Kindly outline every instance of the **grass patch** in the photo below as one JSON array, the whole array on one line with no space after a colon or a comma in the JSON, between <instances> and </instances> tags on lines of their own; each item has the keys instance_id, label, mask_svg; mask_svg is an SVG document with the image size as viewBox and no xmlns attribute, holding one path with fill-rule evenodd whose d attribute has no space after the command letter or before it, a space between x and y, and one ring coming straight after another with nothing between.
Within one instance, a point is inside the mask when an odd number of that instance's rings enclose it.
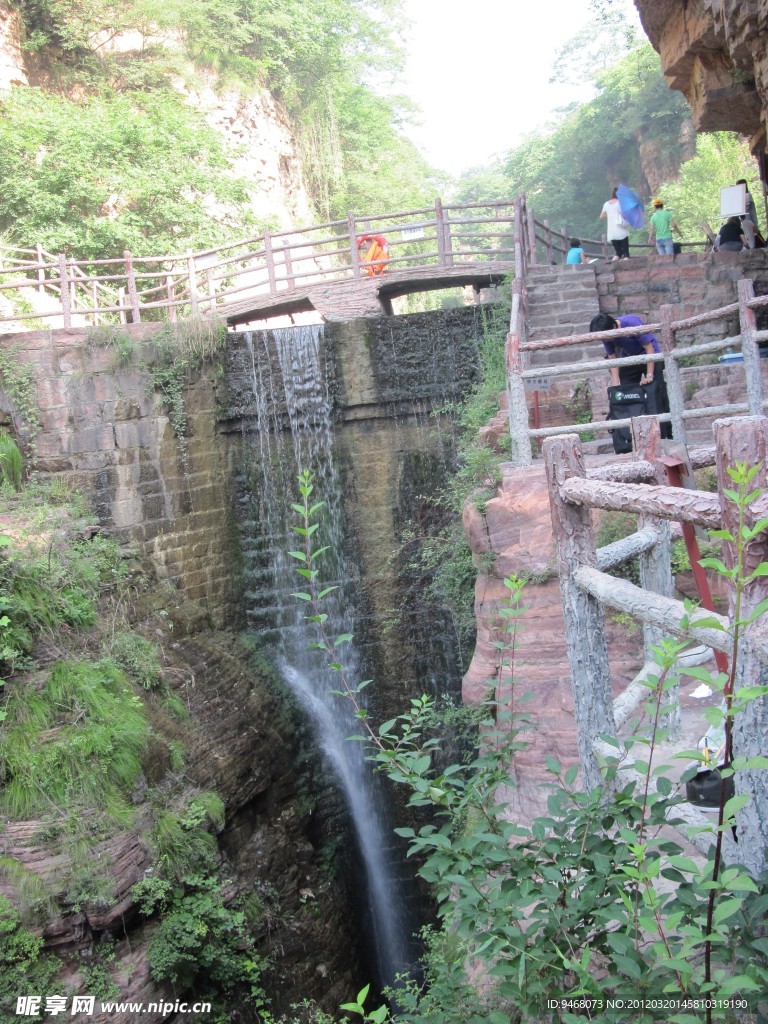
<instances>
[{"instance_id":1,"label":"grass patch","mask_svg":"<svg viewBox=\"0 0 768 1024\"><path fill-rule=\"evenodd\" d=\"M149 727L144 709L119 669L107 662L90 663L84 661L55 664L41 691L31 684L13 688L6 706L7 717L2 727L3 742L0 751L0 776L3 786L0 797L2 812L17 820L46 815L53 810L66 817L97 807L103 816L126 810L126 799L141 772L141 758L148 741Z\"/></svg>"}]
</instances>

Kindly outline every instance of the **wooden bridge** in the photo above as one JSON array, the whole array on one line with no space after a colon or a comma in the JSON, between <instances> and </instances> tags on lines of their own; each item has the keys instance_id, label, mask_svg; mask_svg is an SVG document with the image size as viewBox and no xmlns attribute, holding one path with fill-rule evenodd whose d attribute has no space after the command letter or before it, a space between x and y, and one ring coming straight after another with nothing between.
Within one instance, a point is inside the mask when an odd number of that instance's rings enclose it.
<instances>
[{"instance_id":1,"label":"wooden bridge","mask_svg":"<svg viewBox=\"0 0 768 1024\"><path fill-rule=\"evenodd\" d=\"M360 218L351 213L345 219L283 232L261 234L204 251L139 257L126 252L119 258L84 260L48 253L39 245L34 249L0 248L0 322L12 322L21 329L34 329L47 320L49 326L105 325L194 316L223 319L233 326L282 314L315 309L327 320L392 312L391 299L408 293L466 285L479 289L499 281L513 271L514 202L443 203L438 198L432 207ZM357 246L360 235L385 234L390 254L383 275L370 278Z\"/></svg>"},{"instance_id":2,"label":"wooden bridge","mask_svg":"<svg viewBox=\"0 0 768 1024\"><path fill-rule=\"evenodd\" d=\"M561 258L569 246L567 228L558 231L536 218L522 196L514 201L481 201L463 204L445 204L438 198L431 207L372 216L347 215L346 219L275 233L269 231L211 249L156 256L136 256L127 251L115 258L85 260L47 252L39 245L29 249L0 246L0 323L12 324L12 330L29 330L41 327L99 326L194 317L225 319L231 327L280 315L315 309L326 321L391 313L393 298L416 292L471 285L478 291L524 270L519 262L550 264ZM358 238L365 234L384 234L390 254L383 275L370 278L358 252ZM612 251L605 238L581 241L590 256L607 258Z\"/></svg>"}]
</instances>

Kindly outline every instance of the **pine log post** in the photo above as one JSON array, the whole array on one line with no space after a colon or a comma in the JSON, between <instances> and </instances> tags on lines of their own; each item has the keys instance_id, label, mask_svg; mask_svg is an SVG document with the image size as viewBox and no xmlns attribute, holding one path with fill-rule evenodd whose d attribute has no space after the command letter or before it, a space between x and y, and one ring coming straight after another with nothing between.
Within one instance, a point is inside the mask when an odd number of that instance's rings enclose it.
<instances>
[{"instance_id":1,"label":"pine log post","mask_svg":"<svg viewBox=\"0 0 768 1024\"><path fill-rule=\"evenodd\" d=\"M64 328L70 328L72 325L68 275L67 258L66 253L60 253L58 259L59 264L60 286L60 301L62 309L62 319Z\"/></svg>"},{"instance_id":2,"label":"pine log post","mask_svg":"<svg viewBox=\"0 0 768 1024\"><path fill-rule=\"evenodd\" d=\"M290 249L290 245L285 245L282 249L283 259L285 267L288 286L289 290L295 290L295 282Z\"/></svg>"},{"instance_id":3,"label":"pine log post","mask_svg":"<svg viewBox=\"0 0 768 1024\"><path fill-rule=\"evenodd\" d=\"M196 317L198 314L198 295L197 272L194 254L191 250L187 250L186 256L187 260L189 291L189 297L191 314Z\"/></svg>"},{"instance_id":4,"label":"pine log post","mask_svg":"<svg viewBox=\"0 0 768 1024\"><path fill-rule=\"evenodd\" d=\"M95 326L101 322L101 317L99 311L99 306L98 283L94 280L90 280L91 290L91 298L93 313L93 325Z\"/></svg>"},{"instance_id":5,"label":"pine log post","mask_svg":"<svg viewBox=\"0 0 768 1024\"><path fill-rule=\"evenodd\" d=\"M602 735L616 735L602 602L583 591L573 580L572 573L581 566L596 566L596 552L589 506L570 504L561 497L560 488L566 479L586 476L582 447L576 433L545 439L544 453L553 529L557 546L559 575L583 784L589 791L602 784L602 775L594 750L595 741Z\"/></svg>"},{"instance_id":6,"label":"pine log post","mask_svg":"<svg viewBox=\"0 0 768 1024\"><path fill-rule=\"evenodd\" d=\"M444 212L441 199L439 197L435 199L436 235L438 254L438 263L445 266L448 262L446 248L446 243L444 227Z\"/></svg>"},{"instance_id":7,"label":"pine log post","mask_svg":"<svg viewBox=\"0 0 768 1024\"><path fill-rule=\"evenodd\" d=\"M737 537L740 528L738 507L723 494L725 488L733 489L733 483L726 470L739 462L760 467L750 489L768 490L768 419L762 416L718 420L715 424L718 484L724 527ZM735 772L735 793L748 795L751 799L737 814L738 859L753 877L757 878L766 865L768 846L768 769L750 768ZM768 695L751 700L734 718L732 738L734 759L765 756L768 749ZM752 641L765 632L765 624L758 621L745 627L735 662L733 690L765 684L768 673L765 664L758 659ZM747 584L742 593L740 619L747 621L761 602L768 598L768 576L757 576ZM744 542L743 559L743 575L748 576L763 562L768 561L768 531L764 530L752 539ZM732 567L736 560L736 545L726 541L724 552L725 565ZM734 609L729 609L733 621Z\"/></svg>"},{"instance_id":8,"label":"pine log post","mask_svg":"<svg viewBox=\"0 0 768 1024\"><path fill-rule=\"evenodd\" d=\"M674 586L671 569L671 530L669 521L640 514L637 522L638 530L653 529L660 538L654 546L642 552L639 557L641 586L645 589L669 598L674 597ZM632 420L634 458L653 464L657 475L655 481L659 486L665 482L662 464L656 461L663 453L658 420L655 416L643 416ZM679 697L679 683L676 679L668 688L664 702L664 716L669 739L676 740L682 738L682 728ZM659 645L664 635L663 631L649 623L643 623L644 659L646 664L654 659L653 648Z\"/></svg>"},{"instance_id":9,"label":"pine log post","mask_svg":"<svg viewBox=\"0 0 768 1024\"><path fill-rule=\"evenodd\" d=\"M354 213L348 212L347 217L348 233L350 244L350 248L351 264L354 278L359 280L361 276L359 255L357 243L357 236L356 219Z\"/></svg>"},{"instance_id":10,"label":"pine log post","mask_svg":"<svg viewBox=\"0 0 768 1024\"><path fill-rule=\"evenodd\" d=\"M543 222L545 229L545 242L546 248L547 264L550 265L554 262L552 239L552 234L548 219L544 218Z\"/></svg>"},{"instance_id":11,"label":"pine log post","mask_svg":"<svg viewBox=\"0 0 768 1024\"><path fill-rule=\"evenodd\" d=\"M536 232L535 217L532 208L527 208L527 237L528 259L529 264L534 265L538 263L537 254Z\"/></svg>"},{"instance_id":12,"label":"pine log post","mask_svg":"<svg viewBox=\"0 0 768 1024\"><path fill-rule=\"evenodd\" d=\"M174 281L172 275L166 275L165 281L168 306L168 312L169 322L174 323L176 322L176 307L174 301Z\"/></svg>"},{"instance_id":13,"label":"pine log post","mask_svg":"<svg viewBox=\"0 0 768 1024\"><path fill-rule=\"evenodd\" d=\"M133 323L139 323L141 318L137 287L135 274L131 252L126 250L123 255L125 263L129 304L131 312L131 318Z\"/></svg>"},{"instance_id":14,"label":"pine log post","mask_svg":"<svg viewBox=\"0 0 768 1024\"><path fill-rule=\"evenodd\" d=\"M686 434L683 416L684 402L681 372L679 364L673 354L675 347L675 334L672 326L675 314L675 307L671 305L662 305L660 309L660 319L662 323L660 345L664 358L663 363L669 401L672 432L674 439L684 444L686 443Z\"/></svg>"},{"instance_id":15,"label":"pine log post","mask_svg":"<svg viewBox=\"0 0 768 1024\"><path fill-rule=\"evenodd\" d=\"M274 296L276 293L276 280L274 260L274 256L272 246L271 235L268 229L265 229L263 237L266 263L269 283L270 295Z\"/></svg>"},{"instance_id":16,"label":"pine log post","mask_svg":"<svg viewBox=\"0 0 768 1024\"><path fill-rule=\"evenodd\" d=\"M755 311L747 304L754 298L753 280L743 279L737 282L740 326L748 408L750 416L761 416L763 399L759 348L756 339L757 328Z\"/></svg>"},{"instance_id":17,"label":"pine log post","mask_svg":"<svg viewBox=\"0 0 768 1024\"><path fill-rule=\"evenodd\" d=\"M506 337L506 355L508 402L508 415L510 430L511 446L510 461L517 467L530 465L533 461L529 431L528 413L524 381L522 374L522 354L520 350L520 334L513 330ZM517 278L513 283L513 288L519 285Z\"/></svg>"},{"instance_id":18,"label":"pine log post","mask_svg":"<svg viewBox=\"0 0 768 1024\"><path fill-rule=\"evenodd\" d=\"M42 244L36 243L37 265L38 293L43 295L45 290L45 273Z\"/></svg>"}]
</instances>

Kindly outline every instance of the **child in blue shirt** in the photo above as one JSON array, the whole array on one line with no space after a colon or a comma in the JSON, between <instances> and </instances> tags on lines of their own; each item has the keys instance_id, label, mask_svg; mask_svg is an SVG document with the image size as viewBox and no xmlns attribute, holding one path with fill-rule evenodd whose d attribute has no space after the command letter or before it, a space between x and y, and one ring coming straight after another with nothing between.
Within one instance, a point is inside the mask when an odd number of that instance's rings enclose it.
<instances>
[{"instance_id":1,"label":"child in blue shirt","mask_svg":"<svg viewBox=\"0 0 768 1024\"><path fill-rule=\"evenodd\" d=\"M578 238L570 238L570 245L571 247L567 253L565 261L567 265L573 265L587 263L587 257Z\"/></svg>"}]
</instances>

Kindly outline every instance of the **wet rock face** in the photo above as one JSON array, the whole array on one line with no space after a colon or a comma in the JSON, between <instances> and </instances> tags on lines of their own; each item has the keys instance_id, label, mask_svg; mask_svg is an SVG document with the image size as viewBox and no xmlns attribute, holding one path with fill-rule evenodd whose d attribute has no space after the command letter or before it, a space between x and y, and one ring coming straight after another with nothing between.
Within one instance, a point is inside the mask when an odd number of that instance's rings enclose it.
<instances>
[{"instance_id":1,"label":"wet rock face","mask_svg":"<svg viewBox=\"0 0 768 1024\"><path fill-rule=\"evenodd\" d=\"M684 94L690 105L695 126L702 131L726 130L735 131L750 137L751 150L756 154L765 148L768 104L768 0L695 0L682 4L674 0L634 0L645 30L653 46L660 54L664 72L671 86Z\"/></svg>"}]
</instances>

